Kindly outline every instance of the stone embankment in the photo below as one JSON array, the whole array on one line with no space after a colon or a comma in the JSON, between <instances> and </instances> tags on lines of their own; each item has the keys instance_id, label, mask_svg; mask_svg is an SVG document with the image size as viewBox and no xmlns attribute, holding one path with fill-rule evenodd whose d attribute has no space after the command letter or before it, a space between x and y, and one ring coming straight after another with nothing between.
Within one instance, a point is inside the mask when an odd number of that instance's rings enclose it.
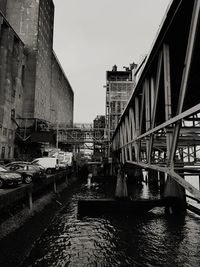
<instances>
[{"instance_id":1,"label":"stone embankment","mask_svg":"<svg viewBox=\"0 0 200 267\"><path fill-rule=\"evenodd\" d=\"M0 221L0 241L4 238L9 234L17 229L21 227L30 219L37 215L50 205L56 204L57 209L62 205L62 201L60 201L60 197L63 191L69 189L77 180L76 176L72 175L67 175L66 171L63 171L52 175L48 175L46 179L37 184L23 185L17 188L11 189L7 189L1 190L0 195L0 210L1 214Z\"/></svg>"}]
</instances>

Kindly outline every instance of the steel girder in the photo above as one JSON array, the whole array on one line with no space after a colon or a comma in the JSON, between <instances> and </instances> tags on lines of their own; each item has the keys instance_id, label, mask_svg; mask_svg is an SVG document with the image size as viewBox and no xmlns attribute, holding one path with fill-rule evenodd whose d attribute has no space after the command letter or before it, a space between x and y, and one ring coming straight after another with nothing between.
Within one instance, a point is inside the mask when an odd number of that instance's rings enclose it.
<instances>
[{"instance_id":1,"label":"steel girder","mask_svg":"<svg viewBox=\"0 0 200 267\"><path fill-rule=\"evenodd\" d=\"M171 4L167 11L161 27L143 68L138 77L136 87L123 113L113 136L112 143L112 147L113 155L119 155L123 163L127 162L168 174L198 199L200 201L200 191L184 180L180 173L180 166L182 166L182 174L184 174L184 165L196 165L200 158L200 90L200 74L199 76L200 65L200 0L175 0ZM199 176L200 174L200 165L199 167Z\"/></svg>"}]
</instances>

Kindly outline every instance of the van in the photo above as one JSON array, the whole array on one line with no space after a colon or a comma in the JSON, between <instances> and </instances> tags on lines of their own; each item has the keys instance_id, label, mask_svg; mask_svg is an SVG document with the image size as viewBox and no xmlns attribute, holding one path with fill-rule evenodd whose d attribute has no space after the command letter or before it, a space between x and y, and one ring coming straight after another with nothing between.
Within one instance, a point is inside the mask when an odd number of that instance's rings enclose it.
<instances>
[{"instance_id":1,"label":"van","mask_svg":"<svg viewBox=\"0 0 200 267\"><path fill-rule=\"evenodd\" d=\"M58 159L53 157L45 157L41 158L37 158L32 161L32 164L36 164L41 166L44 167L45 170L47 174L50 174L54 172L59 169Z\"/></svg>"},{"instance_id":2,"label":"van","mask_svg":"<svg viewBox=\"0 0 200 267\"><path fill-rule=\"evenodd\" d=\"M58 154L57 158L59 159L59 162L67 167L70 166L72 166L73 153L71 152L66 152L60 151Z\"/></svg>"}]
</instances>

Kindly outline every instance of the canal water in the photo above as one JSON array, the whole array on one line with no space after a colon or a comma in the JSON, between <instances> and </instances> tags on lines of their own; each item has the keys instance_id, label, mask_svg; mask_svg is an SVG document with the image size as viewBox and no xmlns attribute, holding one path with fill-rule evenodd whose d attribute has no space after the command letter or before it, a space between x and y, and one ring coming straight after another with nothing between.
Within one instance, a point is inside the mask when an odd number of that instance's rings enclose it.
<instances>
[{"instance_id":1,"label":"canal water","mask_svg":"<svg viewBox=\"0 0 200 267\"><path fill-rule=\"evenodd\" d=\"M30 254L21 267L35 266L48 267L59 267L94 266L101 267L128 266L155 267L159 266L180 267L200 267L200 217L189 212L184 216L177 215L165 216L163 208L156 208L144 215L120 216L104 215L97 217L85 217L81 218L77 217L77 203L78 199L87 198L111 198L114 194L115 188L109 184L102 184L98 183L89 189L84 185L80 185L74 189L68 202L55 217L51 224L36 242ZM136 189L129 185L129 194L131 198L159 198L159 192L157 187L144 184Z\"/></svg>"}]
</instances>

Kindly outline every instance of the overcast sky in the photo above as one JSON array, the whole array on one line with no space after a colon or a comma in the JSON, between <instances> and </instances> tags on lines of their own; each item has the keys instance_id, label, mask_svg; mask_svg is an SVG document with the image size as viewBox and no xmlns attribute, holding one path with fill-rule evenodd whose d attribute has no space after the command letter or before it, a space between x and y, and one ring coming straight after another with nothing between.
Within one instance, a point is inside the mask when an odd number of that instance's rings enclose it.
<instances>
[{"instance_id":1,"label":"overcast sky","mask_svg":"<svg viewBox=\"0 0 200 267\"><path fill-rule=\"evenodd\" d=\"M138 63L144 55L148 53L158 30L170 0L54 0L55 9L54 28L54 49L65 73L74 91L74 122L81 122L92 123L93 119L98 115L105 115L105 88L102 87L106 84L106 71L111 70L113 65L117 65L119 70L123 70L123 66L128 66L133 62Z\"/></svg>"}]
</instances>

